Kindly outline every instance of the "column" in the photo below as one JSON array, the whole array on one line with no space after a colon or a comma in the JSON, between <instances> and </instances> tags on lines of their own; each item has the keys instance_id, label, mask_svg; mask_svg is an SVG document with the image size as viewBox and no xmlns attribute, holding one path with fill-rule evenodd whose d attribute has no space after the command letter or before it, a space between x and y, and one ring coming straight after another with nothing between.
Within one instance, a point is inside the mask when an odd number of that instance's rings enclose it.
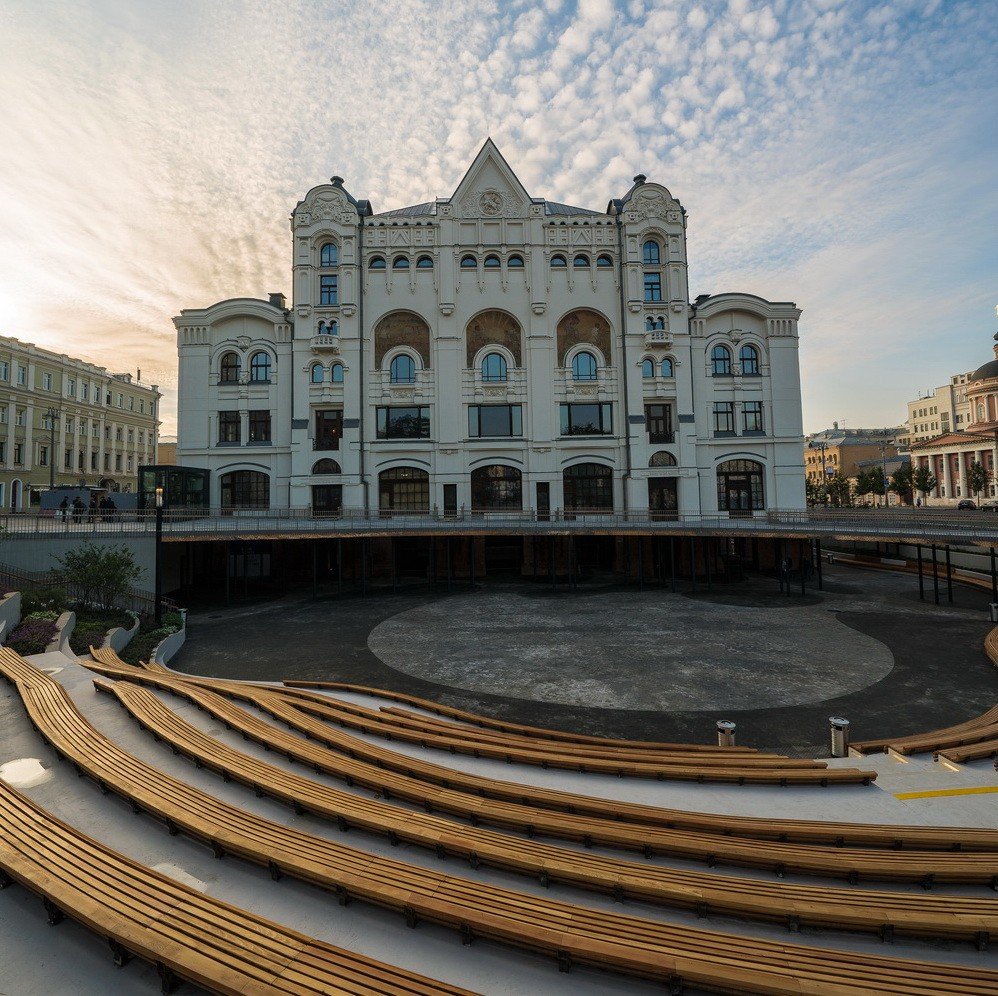
<instances>
[{"instance_id":1,"label":"column","mask_svg":"<svg viewBox=\"0 0 998 996\"><path fill-rule=\"evenodd\" d=\"M954 494L951 469L951 458L949 453L943 452L943 461L942 484L946 499L952 498Z\"/></svg>"},{"instance_id":2,"label":"column","mask_svg":"<svg viewBox=\"0 0 998 996\"><path fill-rule=\"evenodd\" d=\"M967 476L967 470L968 454L964 453L958 453L958 466L960 497L964 498L968 496Z\"/></svg>"}]
</instances>

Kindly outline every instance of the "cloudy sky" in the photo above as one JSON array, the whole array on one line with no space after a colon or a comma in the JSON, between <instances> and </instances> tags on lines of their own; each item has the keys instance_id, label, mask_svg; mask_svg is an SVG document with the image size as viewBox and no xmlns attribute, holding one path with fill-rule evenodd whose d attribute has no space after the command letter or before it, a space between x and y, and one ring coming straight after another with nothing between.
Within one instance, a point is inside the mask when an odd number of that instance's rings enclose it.
<instances>
[{"instance_id":1,"label":"cloudy sky","mask_svg":"<svg viewBox=\"0 0 998 996\"><path fill-rule=\"evenodd\" d=\"M225 0L0 0L0 332L142 374L166 388L165 433L174 425L176 362L172 315L222 298L290 290L288 213L307 188L337 173L378 211L450 193L484 138L490 133L532 194L602 209L639 171L667 185L688 209L692 293L743 290L800 304L806 427L899 423L908 398L988 359L998 297L998 81L995 0L795 0L704 2L657 0L475 0L471 2L229 2Z\"/></svg>"}]
</instances>

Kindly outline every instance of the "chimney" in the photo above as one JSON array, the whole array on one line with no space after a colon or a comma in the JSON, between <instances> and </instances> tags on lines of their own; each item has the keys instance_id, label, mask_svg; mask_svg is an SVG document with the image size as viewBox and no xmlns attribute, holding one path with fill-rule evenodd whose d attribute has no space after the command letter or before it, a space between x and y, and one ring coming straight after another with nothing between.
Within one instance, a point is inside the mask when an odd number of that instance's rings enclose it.
<instances>
[{"instance_id":1,"label":"chimney","mask_svg":"<svg viewBox=\"0 0 998 996\"><path fill-rule=\"evenodd\" d=\"M286 310L286 298L284 294L280 292L271 292L269 295L269 303L273 306L283 311Z\"/></svg>"},{"instance_id":2,"label":"chimney","mask_svg":"<svg viewBox=\"0 0 998 996\"><path fill-rule=\"evenodd\" d=\"M141 369L139 368L137 369L136 380L141 383Z\"/></svg>"},{"instance_id":3,"label":"chimney","mask_svg":"<svg viewBox=\"0 0 998 996\"><path fill-rule=\"evenodd\" d=\"M839 429L839 425L837 421L833 422L833 427L834 431Z\"/></svg>"},{"instance_id":4,"label":"chimney","mask_svg":"<svg viewBox=\"0 0 998 996\"><path fill-rule=\"evenodd\" d=\"M635 185L641 185L646 182L647 178L644 174L638 174L633 177L633 181Z\"/></svg>"}]
</instances>

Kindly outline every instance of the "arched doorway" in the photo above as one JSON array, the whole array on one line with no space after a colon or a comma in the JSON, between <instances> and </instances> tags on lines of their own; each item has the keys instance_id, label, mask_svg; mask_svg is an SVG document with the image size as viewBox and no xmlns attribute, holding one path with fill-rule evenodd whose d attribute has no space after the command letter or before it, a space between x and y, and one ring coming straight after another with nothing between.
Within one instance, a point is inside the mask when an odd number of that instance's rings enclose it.
<instances>
[{"instance_id":1,"label":"arched doorway","mask_svg":"<svg viewBox=\"0 0 998 996\"><path fill-rule=\"evenodd\" d=\"M21 510L22 498L22 492L23 488L22 483L19 479L15 479L11 482L10 497L10 510L14 512Z\"/></svg>"},{"instance_id":2,"label":"arched doorway","mask_svg":"<svg viewBox=\"0 0 998 996\"><path fill-rule=\"evenodd\" d=\"M495 464L481 467L474 470L471 475L471 502L473 511L493 511L522 510L522 474L517 468L507 465Z\"/></svg>"},{"instance_id":3,"label":"arched doorway","mask_svg":"<svg viewBox=\"0 0 998 996\"><path fill-rule=\"evenodd\" d=\"M720 511L728 511L732 515L750 515L753 511L765 509L764 475L765 471L762 464L753 460L740 459L725 461L717 466L718 507Z\"/></svg>"},{"instance_id":4,"label":"arched doorway","mask_svg":"<svg viewBox=\"0 0 998 996\"><path fill-rule=\"evenodd\" d=\"M420 512L428 512L430 507L429 498L429 473L423 469L411 467L397 467L382 471L379 475L379 507L381 511Z\"/></svg>"},{"instance_id":5,"label":"arched doorway","mask_svg":"<svg viewBox=\"0 0 998 996\"><path fill-rule=\"evenodd\" d=\"M252 470L237 470L220 476L220 504L223 510L240 509L268 509L270 500L270 482L268 474Z\"/></svg>"},{"instance_id":6,"label":"arched doorway","mask_svg":"<svg viewBox=\"0 0 998 996\"><path fill-rule=\"evenodd\" d=\"M563 474L564 506L566 511L572 510L613 511L613 473L611 467L594 463L579 463L566 468Z\"/></svg>"}]
</instances>

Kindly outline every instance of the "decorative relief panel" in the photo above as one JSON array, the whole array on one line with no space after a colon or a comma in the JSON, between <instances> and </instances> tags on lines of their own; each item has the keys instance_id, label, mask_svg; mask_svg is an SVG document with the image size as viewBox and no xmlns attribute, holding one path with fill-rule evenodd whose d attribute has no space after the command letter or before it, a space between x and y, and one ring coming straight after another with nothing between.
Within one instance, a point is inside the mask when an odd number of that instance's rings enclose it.
<instances>
[{"instance_id":1,"label":"decorative relief panel","mask_svg":"<svg viewBox=\"0 0 998 996\"><path fill-rule=\"evenodd\" d=\"M358 216L354 207L349 201L344 191L340 188L323 188L295 210L294 222L296 227L302 227L324 221L347 225L355 224Z\"/></svg>"},{"instance_id":2,"label":"decorative relief panel","mask_svg":"<svg viewBox=\"0 0 998 996\"><path fill-rule=\"evenodd\" d=\"M545 227L546 245L566 247L572 246L589 247L612 247L616 245L616 239L614 229L609 226L573 226L551 225Z\"/></svg>"},{"instance_id":3,"label":"decorative relief panel","mask_svg":"<svg viewBox=\"0 0 998 996\"><path fill-rule=\"evenodd\" d=\"M380 367L386 353L396 347L403 346L413 349L420 357L425 368L430 368L430 329L426 322L415 313L402 311L386 315L374 327L375 353L375 365Z\"/></svg>"},{"instance_id":4,"label":"decorative relief panel","mask_svg":"<svg viewBox=\"0 0 998 996\"><path fill-rule=\"evenodd\" d=\"M479 350L490 344L501 345L510 351L517 366L522 366L522 355L521 351L522 331L521 326L514 317L505 312L497 310L492 310L481 313L470 321L466 329L467 366L471 367Z\"/></svg>"},{"instance_id":5,"label":"decorative relief panel","mask_svg":"<svg viewBox=\"0 0 998 996\"><path fill-rule=\"evenodd\" d=\"M626 211L637 221L656 219L677 223L681 221L681 215L678 204L667 195L663 190L652 187L648 188L642 187L635 192L626 206Z\"/></svg>"},{"instance_id":6,"label":"decorative relief panel","mask_svg":"<svg viewBox=\"0 0 998 996\"><path fill-rule=\"evenodd\" d=\"M605 317L597 312L586 309L578 309L563 317L557 327L557 337L559 364L564 367L567 353L574 346L587 343L596 346L602 353L608 364L612 360L610 324Z\"/></svg>"},{"instance_id":7,"label":"decorative relief panel","mask_svg":"<svg viewBox=\"0 0 998 996\"><path fill-rule=\"evenodd\" d=\"M435 226L399 227L373 226L369 228L365 226L365 232L369 233L365 238L368 248L384 248L428 247L436 244L436 230Z\"/></svg>"}]
</instances>

